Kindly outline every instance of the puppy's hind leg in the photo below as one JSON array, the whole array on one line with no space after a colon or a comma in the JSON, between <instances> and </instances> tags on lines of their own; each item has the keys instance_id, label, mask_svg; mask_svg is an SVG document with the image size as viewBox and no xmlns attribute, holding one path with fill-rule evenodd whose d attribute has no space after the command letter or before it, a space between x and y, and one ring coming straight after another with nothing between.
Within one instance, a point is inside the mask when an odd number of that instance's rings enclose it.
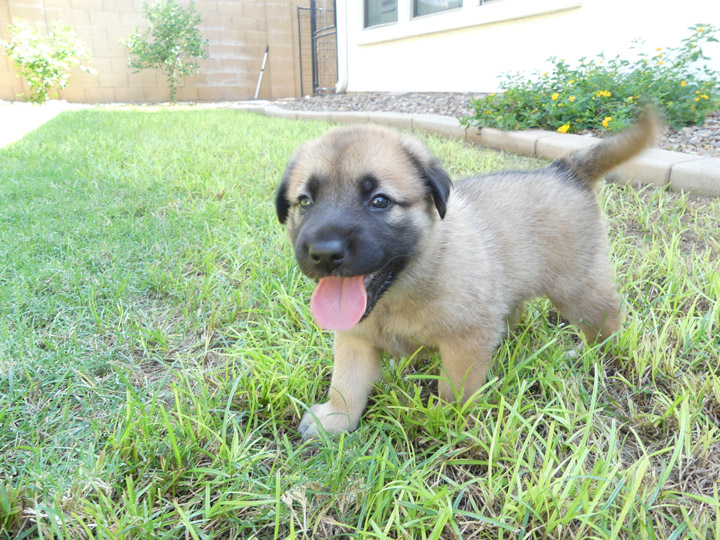
<instances>
[{"instance_id":1,"label":"puppy's hind leg","mask_svg":"<svg viewBox=\"0 0 720 540\"><path fill-rule=\"evenodd\" d=\"M518 305L517 305L509 315L507 315L506 320L507 329L505 335L511 333L521 320L524 308L524 302L522 302Z\"/></svg>"},{"instance_id":2,"label":"puppy's hind leg","mask_svg":"<svg viewBox=\"0 0 720 540\"><path fill-rule=\"evenodd\" d=\"M568 289L548 295L551 301L561 314L571 322L581 328L588 342L602 342L621 328L624 316L620 303L620 298L609 275L602 276L601 280L597 274L580 283L576 283Z\"/></svg>"},{"instance_id":3,"label":"puppy's hind leg","mask_svg":"<svg viewBox=\"0 0 720 540\"><path fill-rule=\"evenodd\" d=\"M502 335L502 324L498 322L497 329L492 330L485 328L479 331L467 330L467 334L462 336L452 336L452 340L447 338L439 346L443 371L442 375L439 381L438 391L440 398L448 402L452 402L459 398L464 404L483 384L486 380L493 353L499 342Z\"/></svg>"}]
</instances>

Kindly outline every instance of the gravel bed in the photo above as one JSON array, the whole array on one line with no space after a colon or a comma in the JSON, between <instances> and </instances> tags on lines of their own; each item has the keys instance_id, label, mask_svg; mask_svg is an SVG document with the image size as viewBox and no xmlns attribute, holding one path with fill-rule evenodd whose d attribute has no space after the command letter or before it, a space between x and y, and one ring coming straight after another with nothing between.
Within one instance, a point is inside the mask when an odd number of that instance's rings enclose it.
<instances>
[{"instance_id":1,"label":"gravel bed","mask_svg":"<svg viewBox=\"0 0 720 540\"><path fill-rule=\"evenodd\" d=\"M280 100L274 103L284 108L296 110L315 111L373 111L438 114L460 118L471 114L470 102L474 94L466 93L416 93L369 93L333 94L290 100ZM720 111L716 111L700 126L689 126L677 131L666 129L664 133L655 143L655 147L679 152L720 157Z\"/></svg>"}]
</instances>

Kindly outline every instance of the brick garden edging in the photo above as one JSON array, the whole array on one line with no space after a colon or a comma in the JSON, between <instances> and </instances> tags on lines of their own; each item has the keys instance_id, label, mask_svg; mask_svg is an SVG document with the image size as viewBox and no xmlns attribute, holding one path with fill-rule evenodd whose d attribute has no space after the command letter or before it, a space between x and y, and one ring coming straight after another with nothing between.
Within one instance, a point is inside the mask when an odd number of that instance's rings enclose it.
<instances>
[{"instance_id":1,"label":"brick garden edging","mask_svg":"<svg viewBox=\"0 0 720 540\"><path fill-rule=\"evenodd\" d=\"M483 146L518 154L553 160L573 150L594 144L598 139L594 137L535 130L508 132L490 128L463 128L457 119L440 115L385 112L318 112L289 110L273 105L247 103L238 108L275 117L302 120L319 120L335 123L376 123L398 128L429 132L460 139ZM710 197L720 197L720 159L659 149L649 148L606 176L608 182L654 184L661 187L667 186L674 191L684 191Z\"/></svg>"},{"instance_id":2,"label":"brick garden edging","mask_svg":"<svg viewBox=\"0 0 720 540\"><path fill-rule=\"evenodd\" d=\"M573 150L593 144L599 139L592 137L538 130L506 132L490 128L463 128L457 119L440 115L385 112L318 112L289 110L270 104L266 100L192 105L197 106L234 108L262 114L273 117L303 120L319 120L335 123L377 123L397 128L428 132L464 140L477 145L518 154L553 160ZM649 148L605 177L611 182L652 184L675 191L683 191L710 197L720 197L720 159L653 148ZM88 106L61 102L49 102L42 106L30 106L0 107L0 148L39 126L64 110Z\"/></svg>"}]
</instances>

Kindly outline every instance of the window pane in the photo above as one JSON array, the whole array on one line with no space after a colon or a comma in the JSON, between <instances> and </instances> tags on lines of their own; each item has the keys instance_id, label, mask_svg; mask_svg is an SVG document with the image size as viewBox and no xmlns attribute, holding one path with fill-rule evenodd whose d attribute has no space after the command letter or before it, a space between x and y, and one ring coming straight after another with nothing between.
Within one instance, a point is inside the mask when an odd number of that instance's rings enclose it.
<instances>
[{"instance_id":1,"label":"window pane","mask_svg":"<svg viewBox=\"0 0 720 540\"><path fill-rule=\"evenodd\" d=\"M398 18L398 4L397 0L365 0L365 27L373 26L386 23L397 22Z\"/></svg>"},{"instance_id":2,"label":"window pane","mask_svg":"<svg viewBox=\"0 0 720 540\"><path fill-rule=\"evenodd\" d=\"M414 16L424 15L462 6L462 0L414 0Z\"/></svg>"}]
</instances>

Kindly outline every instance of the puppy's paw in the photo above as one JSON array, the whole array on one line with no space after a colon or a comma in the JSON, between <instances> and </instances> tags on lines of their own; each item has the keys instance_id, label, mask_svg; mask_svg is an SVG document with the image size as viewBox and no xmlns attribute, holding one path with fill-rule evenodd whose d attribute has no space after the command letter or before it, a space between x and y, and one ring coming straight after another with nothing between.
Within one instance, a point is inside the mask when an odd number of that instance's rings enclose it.
<instances>
[{"instance_id":1,"label":"puppy's paw","mask_svg":"<svg viewBox=\"0 0 720 540\"><path fill-rule=\"evenodd\" d=\"M352 422L347 410L336 410L329 401L325 403L313 405L303 416L298 429L303 439L306 440L317 437L321 432L325 432L329 434L338 433L344 431L350 431L356 427L357 421Z\"/></svg>"}]
</instances>

